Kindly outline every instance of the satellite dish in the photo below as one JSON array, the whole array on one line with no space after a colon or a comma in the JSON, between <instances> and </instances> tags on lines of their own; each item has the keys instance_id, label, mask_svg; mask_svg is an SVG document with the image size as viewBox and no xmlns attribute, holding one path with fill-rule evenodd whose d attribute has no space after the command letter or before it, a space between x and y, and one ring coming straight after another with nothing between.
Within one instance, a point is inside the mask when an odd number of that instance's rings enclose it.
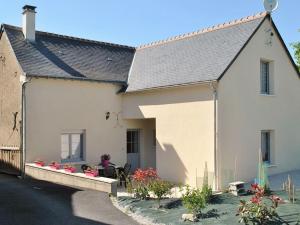
<instances>
[{"instance_id":1,"label":"satellite dish","mask_svg":"<svg viewBox=\"0 0 300 225\"><path fill-rule=\"evenodd\" d=\"M264 0L264 6L265 10L269 13L271 13L277 9L278 5L278 0Z\"/></svg>"}]
</instances>

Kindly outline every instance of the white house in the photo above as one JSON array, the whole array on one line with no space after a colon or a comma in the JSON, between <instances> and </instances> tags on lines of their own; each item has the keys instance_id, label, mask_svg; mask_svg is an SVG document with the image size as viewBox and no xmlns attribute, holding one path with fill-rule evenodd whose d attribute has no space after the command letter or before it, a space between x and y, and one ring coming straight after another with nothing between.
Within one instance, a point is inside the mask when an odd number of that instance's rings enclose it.
<instances>
[{"instance_id":1,"label":"white house","mask_svg":"<svg viewBox=\"0 0 300 225\"><path fill-rule=\"evenodd\" d=\"M130 47L43 32L35 31L35 7L25 5L23 14L24 22L22 28L4 24L1 26L0 47L2 70L0 70L1 101L0 128L0 146L19 146L24 153L24 162L31 162L39 158L49 162L54 160L64 163L79 163L98 164L103 153L110 153L113 163L122 164L129 161L133 167L155 167L162 178L176 182L187 183L197 187L202 181L205 162L208 166L210 183L217 189L225 188L229 182L236 180L248 181L256 177L260 150L265 162L269 163L269 173L275 174L300 168L300 78L299 72L269 14L263 13L138 47ZM19 120L22 126L15 126Z\"/></svg>"}]
</instances>

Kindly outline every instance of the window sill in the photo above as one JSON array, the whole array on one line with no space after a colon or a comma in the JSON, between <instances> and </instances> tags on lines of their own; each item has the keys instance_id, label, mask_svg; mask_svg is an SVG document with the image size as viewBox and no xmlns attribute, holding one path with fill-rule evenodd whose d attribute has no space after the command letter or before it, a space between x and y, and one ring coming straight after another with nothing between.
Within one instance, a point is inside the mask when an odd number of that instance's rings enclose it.
<instances>
[{"instance_id":1,"label":"window sill","mask_svg":"<svg viewBox=\"0 0 300 225\"><path fill-rule=\"evenodd\" d=\"M261 94L260 92L260 96L271 97L275 97L277 95L273 94Z\"/></svg>"}]
</instances>

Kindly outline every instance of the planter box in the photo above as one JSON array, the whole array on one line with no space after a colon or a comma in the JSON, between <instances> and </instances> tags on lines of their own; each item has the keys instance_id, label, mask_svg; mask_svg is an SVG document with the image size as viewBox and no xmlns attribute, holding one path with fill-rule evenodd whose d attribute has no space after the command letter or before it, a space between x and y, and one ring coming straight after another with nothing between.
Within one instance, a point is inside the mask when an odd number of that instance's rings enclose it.
<instances>
[{"instance_id":1,"label":"planter box","mask_svg":"<svg viewBox=\"0 0 300 225\"><path fill-rule=\"evenodd\" d=\"M26 164L25 168L26 176L37 179L41 180L45 180L49 182L56 183L72 187L76 187L82 189L88 189L100 191L110 193L114 196L118 195L117 194L117 186L118 182L117 180L103 177L90 177L82 173L73 173L65 172L63 169L59 170L54 170L48 167L41 167L32 163L30 164Z\"/></svg>"},{"instance_id":2,"label":"planter box","mask_svg":"<svg viewBox=\"0 0 300 225\"><path fill-rule=\"evenodd\" d=\"M91 177L97 177L98 175L98 171L85 171L85 175Z\"/></svg>"},{"instance_id":3,"label":"planter box","mask_svg":"<svg viewBox=\"0 0 300 225\"><path fill-rule=\"evenodd\" d=\"M76 168L70 167L72 168L65 168L64 171L70 173L75 173L76 172Z\"/></svg>"}]
</instances>

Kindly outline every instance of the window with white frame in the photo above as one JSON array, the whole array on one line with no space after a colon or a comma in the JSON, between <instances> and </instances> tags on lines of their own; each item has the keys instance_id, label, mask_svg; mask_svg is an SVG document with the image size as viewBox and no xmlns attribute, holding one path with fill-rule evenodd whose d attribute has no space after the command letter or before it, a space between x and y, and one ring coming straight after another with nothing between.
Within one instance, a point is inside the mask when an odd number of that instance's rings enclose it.
<instances>
[{"instance_id":1,"label":"window with white frame","mask_svg":"<svg viewBox=\"0 0 300 225\"><path fill-rule=\"evenodd\" d=\"M273 146L272 139L272 131L268 131L264 130L265 131L261 131L261 145L262 161L267 163L271 163L272 159L272 144Z\"/></svg>"},{"instance_id":2,"label":"window with white frame","mask_svg":"<svg viewBox=\"0 0 300 225\"><path fill-rule=\"evenodd\" d=\"M78 131L74 132L65 132L61 134L61 161L64 162L73 162L84 161L84 131Z\"/></svg>"},{"instance_id":3,"label":"window with white frame","mask_svg":"<svg viewBox=\"0 0 300 225\"><path fill-rule=\"evenodd\" d=\"M128 130L127 133L127 153L139 153L139 130Z\"/></svg>"},{"instance_id":4,"label":"window with white frame","mask_svg":"<svg viewBox=\"0 0 300 225\"><path fill-rule=\"evenodd\" d=\"M273 83L273 63L268 61L261 60L260 65L260 93L266 95L272 95L274 90L273 89L274 84Z\"/></svg>"},{"instance_id":5,"label":"window with white frame","mask_svg":"<svg viewBox=\"0 0 300 225\"><path fill-rule=\"evenodd\" d=\"M260 73L261 79L261 94L270 94L270 73L269 62L261 61L261 75Z\"/></svg>"}]
</instances>

